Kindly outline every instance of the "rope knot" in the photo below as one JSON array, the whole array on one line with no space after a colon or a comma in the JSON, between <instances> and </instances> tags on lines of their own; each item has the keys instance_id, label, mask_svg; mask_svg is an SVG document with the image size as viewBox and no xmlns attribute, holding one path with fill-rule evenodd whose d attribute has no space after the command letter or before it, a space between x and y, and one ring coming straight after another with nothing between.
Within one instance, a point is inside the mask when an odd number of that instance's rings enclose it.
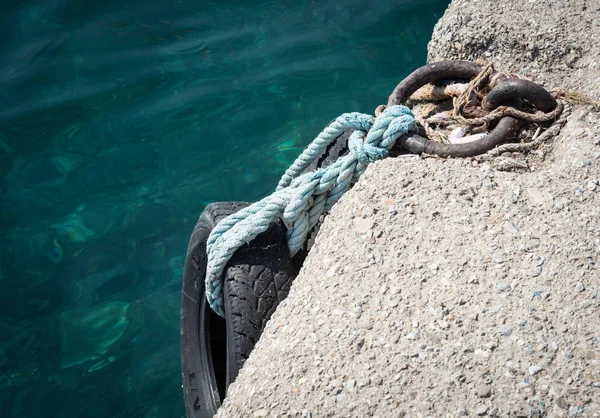
<instances>
[{"instance_id":1,"label":"rope knot","mask_svg":"<svg viewBox=\"0 0 600 418\"><path fill-rule=\"evenodd\" d=\"M350 150L358 162L366 166L372 162L385 158L387 155L387 150L364 142L366 135L363 131L354 131L350 136L348 145Z\"/></svg>"}]
</instances>

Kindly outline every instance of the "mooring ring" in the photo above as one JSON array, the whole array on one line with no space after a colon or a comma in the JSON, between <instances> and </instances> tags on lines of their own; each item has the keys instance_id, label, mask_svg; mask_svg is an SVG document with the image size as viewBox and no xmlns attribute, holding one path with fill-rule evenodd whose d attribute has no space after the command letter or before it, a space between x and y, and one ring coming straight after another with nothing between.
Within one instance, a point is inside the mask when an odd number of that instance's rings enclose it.
<instances>
[{"instance_id":1,"label":"mooring ring","mask_svg":"<svg viewBox=\"0 0 600 418\"><path fill-rule=\"evenodd\" d=\"M415 153L424 153L433 154L443 157L468 157L484 153L499 145L504 141L515 138L519 127L520 121L514 117L506 116L501 119L493 130L483 138L474 142L462 144L443 144L415 134L408 135L400 139L401 145L408 150ZM471 62L456 60L432 63L421 67L414 71L396 86L388 100L387 106L403 104L416 90L427 84L446 79L464 79L471 80L481 72L481 66ZM499 80L497 88L509 80Z\"/></svg>"},{"instance_id":2,"label":"mooring ring","mask_svg":"<svg viewBox=\"0 0 600 418\"><path fill-rule=\"evenodd\" d=\"M557 101L548 91L538 84L529 80L519 79L508 79L497 84L487 95L483 101L482 107L488 110L492 110L508 101L520 98L528 101L541 111L546 113L555 109L557 105Z\"/></svg>"}]
</instances>

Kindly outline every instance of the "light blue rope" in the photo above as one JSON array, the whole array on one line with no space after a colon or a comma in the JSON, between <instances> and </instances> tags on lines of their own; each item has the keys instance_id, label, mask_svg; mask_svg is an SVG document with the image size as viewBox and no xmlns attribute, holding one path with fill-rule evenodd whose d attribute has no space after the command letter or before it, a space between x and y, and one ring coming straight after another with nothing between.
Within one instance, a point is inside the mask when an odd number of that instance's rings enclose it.
<instances>
[{"instance_id":1,"label":"light blue rope","mask_svg":"<svg viewBox=\"0 0 600 418\"><path fill-rule=\"evenodd\" d=\"M227 263L237 249L268 229L272 222L282 219L288 228L287 235L288 247L292 256L301 248L309 232L317 223L320 216L331 208L360 176L371 162L385 158L397 139L405 134L416 130L416 122L408 107L396 105L388 107L377 117L359 113L349 113L341 115L322 131L286 171L273 194L229 216L218 223L209 236L207 243L207 254L208 262L206 278L206 297L212 309L220 316L224 316L222 275ZM348 140L349 153L325 168L300 175L342 132L349 129L355 129Z\"/></svg>"}]
</instances>

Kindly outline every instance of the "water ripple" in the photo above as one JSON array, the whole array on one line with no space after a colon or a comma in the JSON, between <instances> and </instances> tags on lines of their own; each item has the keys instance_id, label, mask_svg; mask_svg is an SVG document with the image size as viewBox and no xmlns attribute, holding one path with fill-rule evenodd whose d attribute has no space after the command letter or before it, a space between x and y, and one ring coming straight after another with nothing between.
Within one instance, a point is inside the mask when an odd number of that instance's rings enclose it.
<instances>
[{"instance_id":1,"label":"water ripple","mask_svg":"<svg viewBox=\"0 0 600 418\"><path fill-rule=\"evenodd\" d=\"M57 416L73 418L182 416L179 364L179 308L181 273L189 235L204 205L217 200L257 200L272 191L283 171L328 122L345 111L373 112L402 77L423 62L432 27L449 0L350 0L305 2L252 0L241 2L171 1L5 0L0 22L0 280L0 415L5 416Z\"/></svg>"}]
</instances>

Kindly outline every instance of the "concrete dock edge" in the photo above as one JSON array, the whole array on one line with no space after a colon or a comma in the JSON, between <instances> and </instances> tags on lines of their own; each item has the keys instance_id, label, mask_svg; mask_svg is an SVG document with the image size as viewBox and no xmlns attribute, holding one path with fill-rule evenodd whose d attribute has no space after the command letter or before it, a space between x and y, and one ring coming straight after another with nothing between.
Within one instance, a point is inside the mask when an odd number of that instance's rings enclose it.
<instances>
[{"instance_id":1,"label":"concrete dock edge","mask_svg":"<svg viewBox=\"0 0 600 418\"><path fill-rule=\"evenodd\" d=\"M526 162L527 170L503 171L491 163L478 163L470 159L392 158L372 164L357 184L338 203L322 227L316 243L285 302L280 305L233 386L218 417L438 417L443 416L600 417L600 115L590 106L575 107L560 135L548 145L528 155L508 155ZM479 59L494 63L497 69L527 77L549 88L570 89L600 100L600 2L582 0L522 1L454 0L435 28L429 47L429 62L444 59Z\"/></svg>"}]
</instances>

